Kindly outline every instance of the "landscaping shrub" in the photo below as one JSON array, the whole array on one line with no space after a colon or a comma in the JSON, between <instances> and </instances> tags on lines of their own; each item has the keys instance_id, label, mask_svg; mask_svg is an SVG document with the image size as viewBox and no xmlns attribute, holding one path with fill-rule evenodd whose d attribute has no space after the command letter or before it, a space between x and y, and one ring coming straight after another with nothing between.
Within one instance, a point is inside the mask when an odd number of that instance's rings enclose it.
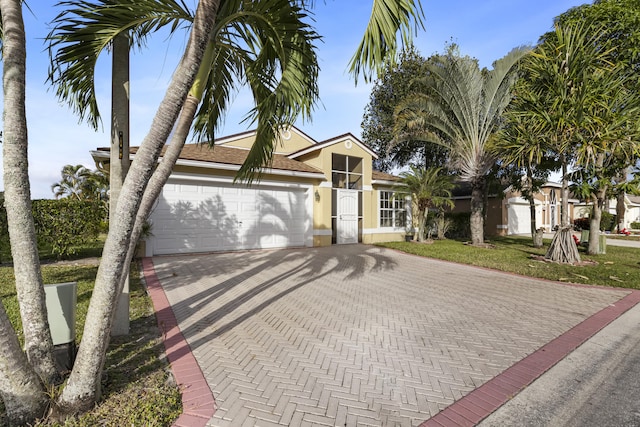
<instances>
[{"instance_id":1,"label":"landscaping shrub","mask_svg":"<svg viewBox=\"0 0 640 427\"><path fill-rule=\"evenodd\" d=\"M50 245L53 254L59 259L67 258L75 253L75 248L97 238L104 215L104 211L100 203L95 201L83 201L68 199L58 200L34 200L32 207L35 226L39 244Z\"/></svg>"},{"instance_id":2,"label":"landscaping shrub","mask_svg":"<svg viewBox=\"0 0 640 427\"><path fill-rule=\"evenodd\" d=\"M574 220L574 225L573 223L574 228L576 231L589 230L590 226L590 219L587 217L583 218L578 218Z\"/></svg>"},{"instance_id":3,"label":"landscaping shrub","mask_svg":"<svg viewBox=\"0 0 640 427\"><path fill-rule=\"evenodd\" d=\"M612 214L608 212L602 212L602 215L600 225L600 231L613 231L616 225L616 215ZM590 218L586 217L587 218L579 218L574 220L574 229L578 231L586 230L590 230Z\"/></svg>"},{"instance_id":4,"label":"landscaping shrub","mask_svg":"<svg viewBox=\"0 0 640 427\"><path fill-rule=\"evenodd\" d=\"M613 231L615 227L617 222L616 219L616 215L612 214L608 212L602 212L602 215L600 225L600 230L603 231Z\"/></svg>"},{"instance_id":5,"label":"landscaping shrub","mask_svg":"<svg viewBox=\"0 0 640 427\"><path fill-rule=\"evenodd\" d=\"M635 229L634 230L640 229L640 222L632 222L630 225L631 229Z\"/></svg>"},{"instance_id":6,"label":"landscaping shrub","mask_svg":"<svg viewBox=\"0 0 640 427\"><path fill-rule=\"evenodd\" d=\"M471 235L470 226L470 213L466 212L458 212L456 213L446 213L445 218L450 221L450 225L447 232L447 237L454 239L469 239Z\"/></svg>"}]
</instances>

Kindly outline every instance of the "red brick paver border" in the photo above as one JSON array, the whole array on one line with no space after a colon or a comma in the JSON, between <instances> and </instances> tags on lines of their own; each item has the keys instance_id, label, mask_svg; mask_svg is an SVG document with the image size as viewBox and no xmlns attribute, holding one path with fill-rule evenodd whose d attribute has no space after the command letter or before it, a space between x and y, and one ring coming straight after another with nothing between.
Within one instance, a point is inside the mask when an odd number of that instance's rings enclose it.
<instances>
[{"instance_id":1,"label":"red brick paver border","mask_svg":"<svg viewBox=\"0 0 640 427\"><path fill-rule=\"evenodd\" d=\"M421 424L421 427L445 427L472 426L477 424L508 401L574 350L616 319L640 302L640 291L634 291L622 299L588 318L568 331L495 377Z\"/></svg>"},{"instance_id":2,"label":"red brick paver border","mask_svg":"<svg viewBox=\"0 0 640 427\"><path fill-rule=\"evenodd\" d=\"M215 412L215 400L200 368L189 346L179 328L175 316L156 274L151 258L143 258L142 263L144 276L148 291L153 303L159 328L162 331L166 354L176 381L182 392L183 412L172 426L178 427L194 427L205 426Z\"/></svg>"}]
</instances>

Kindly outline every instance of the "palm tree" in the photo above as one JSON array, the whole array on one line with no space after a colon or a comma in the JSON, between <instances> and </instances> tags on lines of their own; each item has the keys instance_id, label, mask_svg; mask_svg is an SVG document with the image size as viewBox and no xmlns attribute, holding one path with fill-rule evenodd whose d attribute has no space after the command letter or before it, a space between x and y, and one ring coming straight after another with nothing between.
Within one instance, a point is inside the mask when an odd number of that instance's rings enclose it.
<instances>
[{"instance_id":1,"label":"palm tree","mask_svg":"<svg viewBox=\"0 0 640 427\"><path fill-rule=\"evenodd\" d=\"M82 165L65 165L61 172L62 177L61 181L54 183L51 187L52 190L56 199L63 197L67 197L79 200L85 198L86 183L91 173L91 171Z\"/></svg>"},{"instance_id":2,"label":"palm tree","mask_svg":"<svg viewBox=\"0 0 640 427\"><path fill-rule=\"evenodd\" d=\"M245 76L256 100L255 108L249 113L249 119L256 121L261 133L266 136L251 155L245 172L263 165L270 157L280 128L311 109L316 99L315 74L317 64L312 43L317 38L313 29L302 22L310 2L280 1L200 0L191 24L189 42L151 126L151 130L140 146L120 194L114 223L110 226L86 321L87 326L72 373L58 400L57 410L64 414L81 412L91 408L99 395L100 381L116 301L131 254L129 249L142 197L149 181L160 168L156 168L158 158L182 110L182 118L178 129L182 132L191 125L189 109L197 109L199 93L210 106L211 121L204 118L205 130L212 133L226 110L230 92L234 87L234 75ZM60 85L59 95L69 100L80 116L97 121L97 104L91 102L93 82L93 61L116 34L129 30L144 35L166 21L177 28L180 23L175 14L177 3L169 0L143 1L120 0L116 2L63 2L64 8L71 10L75 4L80 14L61 16L58 31L81 34L60 59L61 70L70 69L82 62L91 63L89 69L74 68L76 80L65 80L53 71L52 80ZM388 55L395 52L396 34L399 29L407 39L410 35L414 24L421 25L422 14L418 3L412 0L375 0L370 22L361 45L350 65L355 76L361 73L368 79ZM16 391L0 380L0 389L11 422L32 419L42 414L5 397ZM22 5L19 0L0 0L0 10L5 30L13 23L22 24L22 16L12 13ZM4 61L14 60L9 45L24 50L23 27L17 31L4 31ZM5 96L5 112L12 111L24 122L24 92L13 97ZM27 154L6 151L3 161L16 163ZM25 185L5 179L5 196L18 198L9 190ZM15 336L3 321L0 308L0 338ZM6 67L24 77L24 56L17 55L17 68ZM0 378L10 378L5 365L0 363ZM193 83L205 83L212 89L208 98L206 90L200 92L202 86ZM26 147L26 132L15 137ZM166 152L161 165L173 166ZM25 396L45 396L42 388ZM38 265L37 253L32 246L33 264ZM251 16L242 16L247 8L257 11ZM88 24L103 23L103 32ZM209 70L204 78L196 78L204 68ZM27 208L21 207L22 217L29 217ZM64 35L59 45L53 46L54 50L64 46ZM11 236L12 242L22 237L19 233ZM139 12L153 17L145 21ZM140 25L122 25L123 22L136 22ZM29 369L19 375L26 380ZM5 80L5 90L14 87ZM166 10L169 17L159 17ZM102 13L93 16L95 9ZM193 88L192 98L187 96ZM228 44L217 42L226 39Z\"/></svg>"},{"instance_id":3,"label":"palm tree","mask_svg":"<svg viewBox=\"0 0 640 427\"><path fill-rule=\"evenodd\" d=\"M410 171L405 171L400 174L400 182L396 189L396 197L402 197L409 195L412 200L412 204L415 208L414 213L418 223L418 230L414 237L414 240L423 241L425 233L425 228L429 210L435 208L439 210L440 214L444 215L444 207L453 208L453 202L451 199L451 191L453 187L453 183L451 177L442 173L443 168L433 168L427 169L410 166Z\"/></svg>"},{"instance_id":4,"label":"palm tree","mask_svg":"<svg viewBox=\"0 0 640 427\"><path fill-rule=\"evenodd\" d=\"M422 82L429 92L408 97L396 108L394 129L396 143L408 139L420 139L437 142L449 147L455 169L459 171L461 180L471 184L471 238L474 245L484 244L483 200L487 174L495 162L495 157L489 148L491 139L501 124L501 115L511 98L511 87L516 77L514 66L529 50L522 48L515 49L501 59L495 62L493 70L480 69L476 60L467 56L461 58L453 45L445 55L435 56L421 77Z\"/></svg>"},{"instance_id":5,"label":"palm tree","mask_svg":"<svg viewBox=\"0 0 640 427\"><path fill-rule=\"evenodd\" d=\"M493 152L502 164L502 168L506 171L510 181L511 187L520 192L523 198L529 202L530 212L530 231L535 246L542 247L542 240L536 240L536 213L534 196L547 181L550 173L557 170L559 166L557 159L557 155L550 147L546 146L546 141L538 136L542 130L540 124L521 116L516 113L522 108L521 101L517 95L522 79L519 79L515 86L516 95L505 112L505 124L497 136L492 147Z\"/></svg>"}]
</instances>

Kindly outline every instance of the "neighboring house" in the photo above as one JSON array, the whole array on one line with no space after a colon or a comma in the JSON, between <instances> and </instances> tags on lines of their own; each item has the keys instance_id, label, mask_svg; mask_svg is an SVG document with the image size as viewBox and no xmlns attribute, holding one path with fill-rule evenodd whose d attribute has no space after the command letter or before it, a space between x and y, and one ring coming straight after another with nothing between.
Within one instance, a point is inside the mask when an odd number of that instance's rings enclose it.
<instances>
[{"instance_id":1,"label":"neighboring house","mask_svg":"<svg viewBox=\"0 0 640 427\"><path fill-rule=\"evenodd\" d=\"M319 142L295 128L283 132L270 167L264 169L261 178L250 186L245 183L234 183L234 177L255 140L255 130L217 139L214 150L197 144L186 144L150 216L152 236L146 239L145 255L238 250L260 248L275 248L404 240L410 204L402 199L393 197L393 187L399 179L392 175L372 170L372 161L378 156L350 133ZM105 164L109 159L109 148L102 148L92 152L95 161ZM132 159L137 148L132 148Z\"/></svg>"},{"instance_id":2,"label":"neighboring house","mask_svg":"<svg viewBox=\"0 0 640 427\"><path fill-rule=\"evenodd\" d=\"M621 226L623 228L632 229L631 224L634 222L640 222L640 196L636 196L625 194L625 214ZM581 202L583 203L576 204L576 214L575 218L588 217L591 211L590 203ZM616 214L616 207L617 203L616 199L611 199L606 209L606 211L614 215Z\"/></svg>"},{"instance_id":3,"label":"neighboring house","mask_svg":"<svg viewBox=\"0 0 640 427\"><path fill-rule=\"evenodd\" d=\"M523 198L520 193L509 187L500 195L489 195L485 223L485 231L487 235L499 235L530 234L531 222L530 206L529 201ZM561 184L547 182L534 197L534 201L536 213L536 229L542 228L546 231L551 231L560 224L562 199ZM455 212L470 212L470 191L465 191L463 186L460 191L454 193ZM569 198L569 218L574 219L574 208L579 200Z\"/></svg>"},{"instance_id":4,"label":"neighboring house","mask_svg":"<svg viewBox=\"0 0 640 427\"><path fill-rule=\"evenodd\" d=\"M630 229L634 228L630 225L635 222L640 222L640 196L631 196L633 195L625 195L626 209L623 225L624 228ZM614 213L615 211L615 203L614 205Z\"/></svg>"}]
</instances>

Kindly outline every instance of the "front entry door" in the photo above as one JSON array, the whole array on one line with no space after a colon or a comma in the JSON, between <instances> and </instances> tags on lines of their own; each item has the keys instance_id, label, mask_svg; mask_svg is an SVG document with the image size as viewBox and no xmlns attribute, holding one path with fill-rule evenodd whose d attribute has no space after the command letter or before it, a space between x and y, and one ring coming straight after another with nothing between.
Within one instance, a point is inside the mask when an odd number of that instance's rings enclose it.
<instances>
[{"instance_id":1,"label":"front entry door","mask_svg":"<svg viewBox=\"0 0 640 427\"><path fill-rule=\"evenodd\" d=\"M337 189L337 244L341 244L358 243L358 202L359 192L355 190Z\"/></svg>"}]
</instances>

